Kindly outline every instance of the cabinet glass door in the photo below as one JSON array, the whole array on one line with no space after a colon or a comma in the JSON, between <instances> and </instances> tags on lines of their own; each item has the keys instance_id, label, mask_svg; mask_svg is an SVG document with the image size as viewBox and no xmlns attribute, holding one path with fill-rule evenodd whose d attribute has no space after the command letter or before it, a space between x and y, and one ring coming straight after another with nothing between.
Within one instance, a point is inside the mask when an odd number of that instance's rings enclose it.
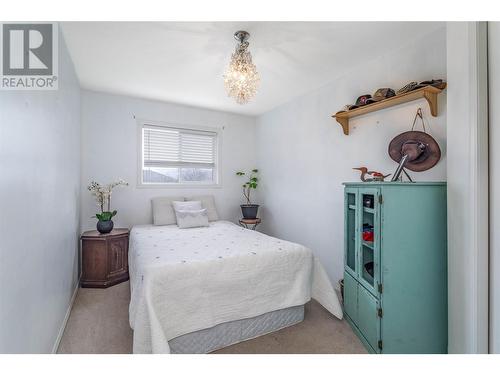
<instances>
[{"instance_id":1,"label":"cabinet glass door","mask_svg":"<svg viewBox=\"0 0 500 375\"><path fill-rule=\"evenodd\" d=\"M344 234L345 241L344 248L345 252L344 256L346 269L353 277L357 278L358 259L356 250L359 242L357 234L358 232L358 191L354 188L345 188L345 210L344 208L345 215L345 236Z\"/></svg>"},{"instance_id":2,"label":"cabinet glass door","mask_svg":"<svg viewBox=\"0 0 500 375\"><path fill-rule=\"evenodd\" d=\"M379 251L380 237L379 239L380 230L379 226L380 220L380 212L379 193L378 189L373 188L359 189L360 209L360 219L359 228L360 226L359 240L361 245L360 250L358 267L359 280L371 293L376 294L379 277Z\"/></svg>"}]
</instances>

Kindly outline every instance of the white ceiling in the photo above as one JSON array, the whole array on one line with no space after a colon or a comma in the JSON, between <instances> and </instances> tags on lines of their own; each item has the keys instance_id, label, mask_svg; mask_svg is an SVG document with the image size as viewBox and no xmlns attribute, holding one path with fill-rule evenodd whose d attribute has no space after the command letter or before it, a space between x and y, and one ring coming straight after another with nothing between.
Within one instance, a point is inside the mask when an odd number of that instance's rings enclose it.
<instances>
[{"instance_id":1,"label":"white ceiling","mask_svg":"<svg viewBox=\"0 0 500 375\"><path fill-rule=\"evenodd\" d=\"M439 22L318 22L64 22L62 29L82 87L87 89L184 104L250 115L259 115L297 96L327 84L352 66L376 57L426 33L445 25ZM236 44L232 34L239 29L250 31L250 49L261 78L261 84L257 95L251 103L244 105L236 104L224 91L222 75Z\"/></svg>"}]
</instances>

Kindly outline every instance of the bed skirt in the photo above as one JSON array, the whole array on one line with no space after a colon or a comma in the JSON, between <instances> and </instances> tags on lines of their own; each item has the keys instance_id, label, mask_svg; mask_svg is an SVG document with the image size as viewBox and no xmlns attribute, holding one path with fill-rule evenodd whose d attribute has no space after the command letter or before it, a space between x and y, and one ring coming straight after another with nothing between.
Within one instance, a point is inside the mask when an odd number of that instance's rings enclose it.
<instances>
[{"instance_id":1,"label":"bed skirt","mask_svg":"<svg viewBox=\"0 0 500 375\"><path fill-rule=\"evenodd\" d=\"M304 318L304 305L300 305L266 313L256 317L238 320L220 324L210 328L197 331L180 336L173 339L168 342L171 352L177 354L196 354L207 353L244 341L264 335L301 322Z\"/></svg>"}]
</instances>

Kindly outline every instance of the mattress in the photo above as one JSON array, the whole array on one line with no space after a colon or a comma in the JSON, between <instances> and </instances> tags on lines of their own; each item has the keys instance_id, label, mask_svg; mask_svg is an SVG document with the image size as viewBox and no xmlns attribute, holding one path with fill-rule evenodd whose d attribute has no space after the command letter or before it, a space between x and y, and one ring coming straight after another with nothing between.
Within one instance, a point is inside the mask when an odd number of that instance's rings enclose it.
<instances>
[{"instance_id":1,"label":"mattress","mask_svg":"<svg viewBox=\"0 0 500 375\"><path fill-rule=\"evenodd\" d=\"M304 305L301 305L266 313L256 317L244 319L223 323L210 328L201 330L183 335L175 338L169 341L171 353L176 354L199 354L208 353L222 348L231 345L254 338L300 323L304 318Z\"/></svg>"}]
</instances>

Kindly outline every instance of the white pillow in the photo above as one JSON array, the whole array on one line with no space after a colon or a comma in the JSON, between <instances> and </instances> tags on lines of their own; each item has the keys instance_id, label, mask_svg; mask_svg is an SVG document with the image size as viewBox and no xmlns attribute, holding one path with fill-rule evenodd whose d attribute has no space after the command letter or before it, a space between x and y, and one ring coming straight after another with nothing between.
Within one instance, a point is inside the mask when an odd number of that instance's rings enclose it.
<instances>
[{"instance_id":1,"label":"white pillow","mask_svg":"<svg viewBox=\"0 0 500 375\"><path fill-rule=\"evenodd\" d=\"M202 227L208 227L209 225L208 217L206 209L194 210L177 210L176 208L175 212L179 228L183 229L187 228Z\"/></svg>"},{"instance_id":2,"label":"white pillow","mask_svg":"<svg viewBox=\"0 0 500 375\"><path fill-rule=\"evenodd\" d=\"M215 221L219 220L218 214L216 208L214 198L212 195L206 195L204 196L196 196L188 198L186 198L186 201L201 201L202 207L203 208L207 209L208 219L210 221Z\"/></svg>"},{"instance_id":3,"label":"white pillow","mask_svg":"<svg viewBox=\"0 0 500 375\"><path fill-rule=\"evenodd\" d=\"M173 206L172 205L172 201L182 201L184 197L158 197L152 199L153 221L153 225L167 225L176 224L176 218Z\"/></svg>"},{"instance_id":4,"label":"white pillow","mask_svg":"<svg viewBox=\"0 0 500 375\"><path fill-rule=\"evenodd\" d=\"M172 203L174 210L185 211L199 210L203 209L201 201L185 201L181 200L183 201L173 201Z\"/></svg>"}]
</instances>

